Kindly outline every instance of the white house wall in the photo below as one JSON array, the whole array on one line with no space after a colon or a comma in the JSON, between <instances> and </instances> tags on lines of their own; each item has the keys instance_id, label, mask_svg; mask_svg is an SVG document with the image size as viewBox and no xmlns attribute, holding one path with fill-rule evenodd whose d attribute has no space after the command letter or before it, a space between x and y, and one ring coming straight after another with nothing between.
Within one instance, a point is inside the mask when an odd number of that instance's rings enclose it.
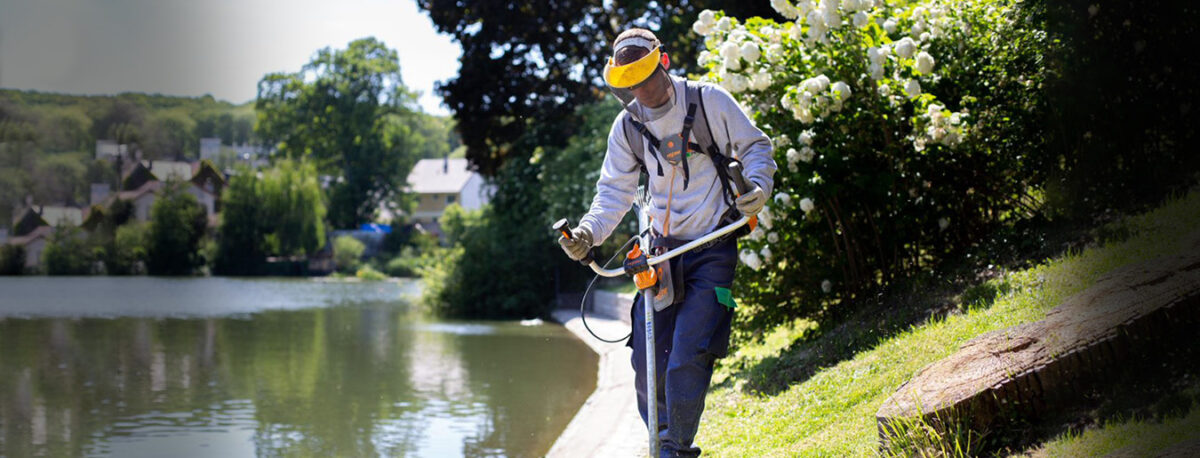
<instances>
[{"instance_id":1,"label":"white house wall","mask_svg":"<svg viewBox=\"0 0 1200 458\"><path fill-rule=\"evenodd\" d=\"M479 174L473 173L464 186L460 194L459 202L464 209L471 210L479 209L490 201L491 193L491 188Z\"/></svg>"}]
</instances>

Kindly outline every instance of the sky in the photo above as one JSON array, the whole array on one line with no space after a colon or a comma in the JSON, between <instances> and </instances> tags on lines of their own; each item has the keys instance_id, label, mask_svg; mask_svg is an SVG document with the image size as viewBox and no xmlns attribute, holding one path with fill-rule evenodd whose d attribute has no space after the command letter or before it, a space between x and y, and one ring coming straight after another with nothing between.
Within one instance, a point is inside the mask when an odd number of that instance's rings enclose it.
<instances>
[{"instance_id":1,"label":"sky","mask_svg":"<svg viewBox=\"0 0 1200 458\"><path fill-rule=\"evenodd\" d=\"M428 113L449 114L434 92L434 83L451 78L458 72L461 49L448 35L437 34L428 16L418 9L415 0L192 0L0 0L0 87L77 94L109 94L139 92L186 96L210 94L218 99L240 104L255 99L257 83L268 72L296 72L322 47L344 48L353 39L373 36L398 52L405 85L422 93L419 102Z\"/></svg>"}]
</instances>

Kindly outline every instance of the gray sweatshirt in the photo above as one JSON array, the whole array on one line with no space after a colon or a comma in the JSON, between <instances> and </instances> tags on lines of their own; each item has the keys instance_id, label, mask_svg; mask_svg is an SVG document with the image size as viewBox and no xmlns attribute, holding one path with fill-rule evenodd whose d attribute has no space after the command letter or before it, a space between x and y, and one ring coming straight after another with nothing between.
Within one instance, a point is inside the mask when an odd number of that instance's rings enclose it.
<instances>
[{"instance_id":1,"label":"gray sweatshirt","mask_svg":"<svg viewBox=\"0 0 1200 458\"><path fill-rule=\"evenodd\" d=\"M716 229L728 207L712 160L703 153L692 153L688 158L690 177L688 188L684 191L682 163L676 167L672 184L672 166L660 155L664 176L657 176L657 164L648 144L643 143L644 161L650 176L649 185L651 198L650 213L653 227L658 233L685 240L696 239ZM705 112L714 142L725 155L739 158L743 164L746 178L761 187L769 197L773 187L773 176L777 168L770 139L748 119L728 92L718 85L700 82L704 102ZM608 136L608 147L597 184L597 191L588 213L581 218L580 225L590 230L596 245L603 243L633 204L641 171L628 143L621 122L624 116L617 116ZM673 76L674 92L669 103L655 110L643 108L636 101L631 108L658 139L681 132L685 111L685 80ZM669 232L663 227L667 214L668 191L671 191ZM643 136L634 140L647 142ZM696 142L694 134L688 142Z\"/></svg>"}]
</instances>

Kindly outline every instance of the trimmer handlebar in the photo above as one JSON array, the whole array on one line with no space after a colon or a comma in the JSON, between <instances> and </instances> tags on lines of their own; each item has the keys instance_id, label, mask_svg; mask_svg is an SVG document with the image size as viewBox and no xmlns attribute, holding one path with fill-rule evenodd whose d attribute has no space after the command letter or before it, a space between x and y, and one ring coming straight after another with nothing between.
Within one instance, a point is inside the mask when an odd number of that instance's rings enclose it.
<instances>
[{"instance_id":1,"label":"trimmer handlebar","mask_svg":"<svg viewBox=\"0 0 1200 458\"><path fill-rule=\"evenodd\" d=\"M719 238L740 228L756 218L752 216L742 216L737 220L706 235L660 255L648 257L648 265L653 266L666 261ZM626 273L623 267L605 269L594 260L593 251L590 251L580 262L588 266L600 276L609 277L616 277ZM749 187L743 174L741 164L737 162L731 162L727 167L731 179L739 196L749 191ZM570 225L567 219L563 218L553 224L552 229L559 233L568 240L572 238Z\"/></svg>"}]
</instances>

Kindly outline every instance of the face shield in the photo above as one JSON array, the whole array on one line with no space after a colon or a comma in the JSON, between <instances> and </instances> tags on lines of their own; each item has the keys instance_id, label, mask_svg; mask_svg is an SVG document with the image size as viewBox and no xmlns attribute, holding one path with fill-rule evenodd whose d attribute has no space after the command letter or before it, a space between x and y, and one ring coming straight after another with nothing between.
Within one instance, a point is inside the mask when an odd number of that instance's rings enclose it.
<instances>
[{"instance_id":1,"label":"face shield","mask_svg":"<svg viewBox=\"0 0 1200 458\"><path fill-rule=\"evenodd\" d=\"M616 65L613 58L609 58L603 73L605 81L611 91L620 101L623 108L633 114L629 107L636 99L633 93L634 89L646 83L650 78L660 67L663 55L659 46L654 46L648 54L633 62L623 65ZM651 42L643 39L631 38L621 42L621 46L618 50L627 46L642 46L650 49Z\"/></svg>"}]
</instances>

